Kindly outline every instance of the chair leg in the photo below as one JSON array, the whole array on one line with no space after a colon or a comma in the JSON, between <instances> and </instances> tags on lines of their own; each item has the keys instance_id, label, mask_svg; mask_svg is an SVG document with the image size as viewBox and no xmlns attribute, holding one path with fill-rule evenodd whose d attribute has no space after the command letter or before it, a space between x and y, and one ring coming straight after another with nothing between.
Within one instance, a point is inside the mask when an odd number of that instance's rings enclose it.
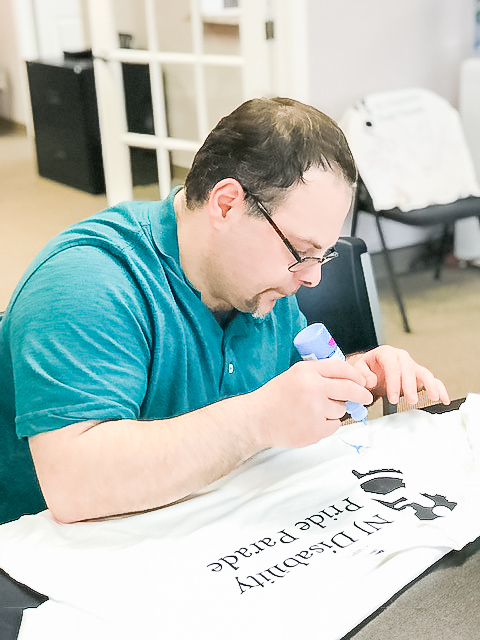
<instances>
[{"instance_id":1,"label":"chair leg","mask_svg":"<svg viewBox=\"0 0 480 640\"><path fill-rule=\"evenodd\" d=\"M450 230L451 227L448 223L444 225L443 230L442 237L440 243L439 251L435 267L434 275L434 279L436 280L440 279L441 272L446 256Z\"/></svg>"},{"instance_id":2,"label":"chair leg","mask_svg":"<svg viewBox=\"0 0 480 640\"><path fill-rule=\"evenodd\" d=\"M359 205L359 189L360 187L358 183L355 189L353 201L352 206L352 213L351 226L350 235L355 238L358 223Z\"/></svg>"},{"instance_id":3,"label":"chair leg","mask_svg":"<svg viewBox=\"0 0 480 640\"><path fill-rule=\"evenodd\" d=\"M385 395L382 400L383 400L383 415L391 415L396 413L397 411L397 404L391 404L388 399Z\"/></svg>"},{"instance_id":4,"label":"chair leg","mask_svg":"<svg viewBox=\"0 0 480 640\"><path fill-rule=\"evenodd\" d=\"M402 319L404 331L410 334L411 330L407 318L405 309L395 273L388 249L386 245L385 238L380 223L379 217L375 216L378 231L382 246L383 251L392 288Z\"/></svg>"},{"instance_id":5,"label":"chair leg","mask_svg":"<svg viewBox=\"0 0 480 640\"><path fill-rule=\"evenodd\" d=\"M353 237L356 237L356 232L358 221L358 210L354 210L352 214L352 219L350 235Z\"/></svg>"}]
</instances>

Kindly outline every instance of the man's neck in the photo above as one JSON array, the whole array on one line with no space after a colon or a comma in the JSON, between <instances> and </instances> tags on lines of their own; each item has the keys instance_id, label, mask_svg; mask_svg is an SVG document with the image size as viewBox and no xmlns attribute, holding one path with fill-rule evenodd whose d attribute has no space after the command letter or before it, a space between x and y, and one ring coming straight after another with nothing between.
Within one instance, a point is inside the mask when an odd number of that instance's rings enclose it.
<instances>
[{"instance_id":1,"label":"man's neck","mask_svg":"<svg viewBox=\"0 0 480 640\"><path fill-rule=\"evenodd\" d=\"M208 234L208 224L204 219L207 214L203 209L194 210L187 209L184 190L182 189L176 195L174 199L174 207L177 224L177 236L179 251L180 265L188 282L200 293L203 302L213 311L217 306L210 293L210 287L208 279L208 272L207 259L209 255ZM224 310L219 311L222 315Z\"/></svg>"},{"instance_id":2,"label":"man's neck","mask_svg":"<svg viewBox=\"0 0 480 640\"><path fill-rule=\"evenodd\" d=\"M231 322L238 313L237 309L232 309L228 310L212 310L212 313L220 326L223 329Z\"/></svg>"}]
</instances>

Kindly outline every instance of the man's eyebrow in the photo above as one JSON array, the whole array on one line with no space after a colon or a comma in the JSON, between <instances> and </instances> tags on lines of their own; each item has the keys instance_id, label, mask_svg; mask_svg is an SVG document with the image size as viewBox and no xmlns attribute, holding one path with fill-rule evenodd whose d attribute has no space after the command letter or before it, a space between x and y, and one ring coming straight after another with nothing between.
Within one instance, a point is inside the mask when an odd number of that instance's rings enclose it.
<instances>
[{"instance_id":1,"label":"man's eyebrow","mask_svg":"<svg viewBox=\"0 0 480 640\"><path fill-rule=\"evenodd\" d=\"M298 241L304 243L311 245L313 248L319 251L323 251L324 247L315 242L313 239L298 237ZM327 251L334 247L327 247L326 249Z\"/></svg>"}]
</instances>

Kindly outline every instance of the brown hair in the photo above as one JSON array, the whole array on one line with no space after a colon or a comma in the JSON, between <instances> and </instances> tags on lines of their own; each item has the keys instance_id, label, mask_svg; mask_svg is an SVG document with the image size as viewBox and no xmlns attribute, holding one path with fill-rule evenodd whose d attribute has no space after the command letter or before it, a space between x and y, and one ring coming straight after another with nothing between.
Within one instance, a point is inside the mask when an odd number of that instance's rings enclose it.
<instances>
[{"instance_id":1,"label":"brown hair","mask_svg":"<svg viewBox=\"0 0 480 640\"><path fill-rule=\"evenodd\" d=\"M247 192L253 194L272 210L281 204L289 188L302 182L304 173L312 166L335 172L342 176L349 185L353 186L357 178L357 171L353 157L343 133L333 120L315 108L289 98L262 99L248 100L221 120L208 136L196 155L185 182L186 202L190 209L203 205L208 199L211 189L221 180L228 177L235 178Z\"/></svg>"}]
</instances>

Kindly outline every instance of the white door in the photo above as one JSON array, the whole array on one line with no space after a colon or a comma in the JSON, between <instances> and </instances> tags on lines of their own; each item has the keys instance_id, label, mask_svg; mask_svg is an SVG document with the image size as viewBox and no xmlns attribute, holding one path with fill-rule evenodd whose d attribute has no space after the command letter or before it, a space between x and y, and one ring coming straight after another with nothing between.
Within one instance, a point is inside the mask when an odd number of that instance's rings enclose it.
<instances>
[{"instance_id":1,"label":"white door","mask_svg":"<svg viewBox=\"0 0 480 640\"><path fill-rule=\"evenodd\" d=\"M18 39L19 51L22 62L21 71L16 79L14 90L18 87L19 93L22 95L25 107L25 121L29 137L34 138L33 122L31 114L31 104L26 69L22 61L44 59L61 59L65 51L82 51L88 47L84 26L84 18L82 0L12 0L11 4L15 18L16 35Z\"/></svg>"},{"instance_id":2,"label":"white door","mask_svg":"<svg viewBox=\"0 0 480 640\"><path fill-rule=\"evenodd\" d=\"M110 204L134 198L167 197L173 184L182 182L194 154L208 133L221 117L250 97L274 94L271 27L274 0L132 0L88 0L90 35L95 61L95 72L106 181L107 197ZM152 153L159 182L154 194L150 184L142 185L152 172Z\"/></svg>"},{"instance_id":3,"label":"white door","mask_svg":"<svg viewBox=\"0 0 480 640\"><path fill-rule=\"evenodd\" d=\"M80 51L87 48L87 44L84 27L83 0L14 0L11 5L14 12L18 36L20 53L23 60L62 58L64 52Z\"/></svg>"}]
</instances>

